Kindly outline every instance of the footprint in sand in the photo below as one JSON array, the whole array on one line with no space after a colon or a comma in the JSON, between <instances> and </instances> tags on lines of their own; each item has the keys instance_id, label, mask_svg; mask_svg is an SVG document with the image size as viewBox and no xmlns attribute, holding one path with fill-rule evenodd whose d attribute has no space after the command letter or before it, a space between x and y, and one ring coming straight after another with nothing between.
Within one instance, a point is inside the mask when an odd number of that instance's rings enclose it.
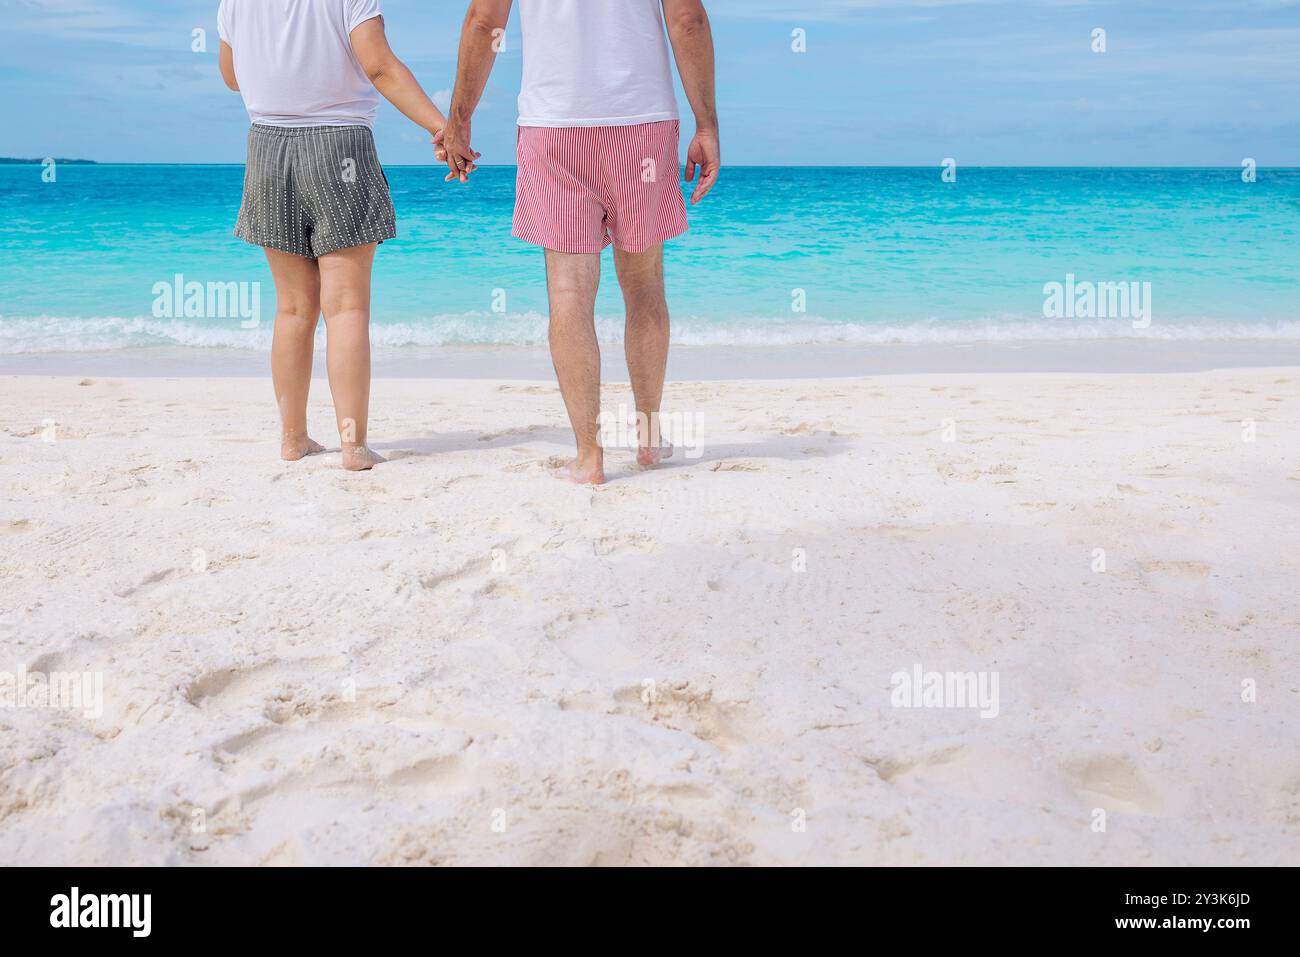
<instances>
[{"instance_id":1,"label":"footprint in sand","mask_svg":"<svg viewBox=\"0 0 1300 957\"><path fill-rule=\"evenodd\" d=\"M688 734L725 751L733 751L747 744L751 736L745 729L746 723L740 705L715 702L712 687L692 685L689 680L624 686L614 693L615 710L618 714Z\"/></svg>"},{"instance_id":2,"label":"footprint in sand","mask_svg":"<svg viewBox=\"0 0 1300 957\"><path fill-rule=\"evenodd\" d=\"M629 552L641 554L659 552L662 547L658 541L647 535L639 533L630 533L613 536L607 536L595 539L592 543L594 554L601 556L606 556Z\"/></svg>"},{"instance_id":3,"label":"footprint in sand","mask_svg":"<svg viewBox=\"0 0 1300 957\"><path fill-rule=\"evenodd\" d=\"M502 385L497 388L497 392L512 393L517 393L531 395L542 395L558 392L558 389L552 387L534 386L519 387L507 385Z\"/></svg>"},{"instance_id":4,"label":"footprint in sand","mask_svg":"<svg viewBox=\"0 0 1300 957\"><path fill-rule=\"evenodd\" d=\"M333 672L339 672L348 662L343 656L327 656L315 658L271 661L253 665L222 668L202 674L187 686L184 693L185 700L197 707L223 706L230 698L242 697L245 703L252 697L268 698L273 690L277 693L309 678L314 685L325 687L329 681L321 676Z\"/></svg>"},{"instance_id":5,"label":"footprint in sand","mask_svg":"<svg viewBox=\"0 0 1300 957\"><path fill-rule=\"evenodd\" d=\"M1077 760L1066 767L1067 778L1084 801L1107 809L1133 814L1151 813L1159 809L1162 802L1157 792L1145 781L1136 765L1129 757L1122 755L1102 755Z\"/></svg>"},{"instance_id":6,"label":"footprint in sand","mask_svg":"<svg viewBox=\"0 0 1300 957\"><path fill-rule=\"evenodd\" d=\"M1150 574L1162 574L1188 581L1198 581L1206 579L1209 575L1211 570L1211 564L1199 561L1150 560L1138 562L1138 566L1144 572Z\"/></svg>"},{"instance_id":7,"label":"footprint in sand","mask_svg":"<svg viewBox=\"0 0 1300 957\"><path fill-rule=\"evenodd\" d=\"M517 473L533 471L543 471L550 472L568 465L571 460L562 456L552 456L542 460L532 459L511 464L502 468L503 472Z\"/></svg>"},{"instance_id":8,"label":"footprint in sand","mask_svg":"<svg viewBox=\"0 0 1300 957\"><path fill-rule=\"evenodd\" d=\"M454 795L468 792L477 778L466 754L475 740L470 734L423 714L336 700L319 707L309 708L280 720L239 731L214 745L212 758L222 772L218 792L204 797L216 816L232 808L246 821L257 814L311 816L312 803L302 798L304 791L326 796L348 791L369 802L393 789L416 791L421 799L436 795Z\"/></svg>"}]
</instances>

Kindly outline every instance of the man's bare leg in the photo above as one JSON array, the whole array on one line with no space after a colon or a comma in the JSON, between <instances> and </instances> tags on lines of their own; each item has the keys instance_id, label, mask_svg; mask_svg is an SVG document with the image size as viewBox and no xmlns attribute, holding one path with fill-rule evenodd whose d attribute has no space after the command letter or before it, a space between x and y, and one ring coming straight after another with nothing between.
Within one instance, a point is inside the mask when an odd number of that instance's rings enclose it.
<instances>
[{"instance_id":1,"label":"man's bare leg","mask_svg":"<svg viewBox=\"0 0 1300 957\"><path fill-rule=\"evenodd\" d=\"M653 467L672 454L672 447L660 439L659 420L669 344L669 315L665 294L662 243L642 252L630 253L615 249L614 260L625 303L625 351L637 413L638 441L637 464L644 468Z\"/></svg>"},{"instance_id":2,"label":"man's bare leg","mask_svg":"<svg viewBox=\"0 0 1300 957\"><path fill-rule=\"evenodd\" d=\"M273 330L272 359L273 385L282 422L281 459L295 461L324 449L308 436L307 407L312 371L314 337L320 313L320 279L316 261L265 247L276 290L276 310Z\"/></svg>"},{"instance_id":3,"label":"man's bare leg","mask_svg":"<svg viewBox=\"0 0 1300 957\"><path fill-rule=\"evenodd\" d=\"M369 329L371 284L371 274L376 243L341 250L319 257L321 303L327 330L327 367L340 435L343 468L356 471L365 470L386 461L367 447L368 412L371 378L371 363Z\"/></svg>"},{"instance_id":4,"label":"man's bare leg","mask_svg":"<svg viewBox=\"0 0 1300 957\"><path fill-rule=\"evenodd\" d=\"M594 326L594 306L600 278L600 254L566 254L547 249L545 254L550 312L549 341L556 374L577 443L577 458L557 474L578 484L601 484L605 482L602 450L599 443L600 383L600 353Z\"/></svg>"}]
</instances>

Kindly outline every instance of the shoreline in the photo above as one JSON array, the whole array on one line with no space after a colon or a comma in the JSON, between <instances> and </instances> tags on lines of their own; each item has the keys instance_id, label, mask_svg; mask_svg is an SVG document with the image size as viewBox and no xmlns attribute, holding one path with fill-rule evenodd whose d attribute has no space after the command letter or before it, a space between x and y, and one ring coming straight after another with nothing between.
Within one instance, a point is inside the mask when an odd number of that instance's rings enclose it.
<instances>
[{"instance_id":1,"label":"shoreline","mask_svg":"<svg viewBox=\"0 0 1300 957\"><path fill-rule=\"evenodd\" d=\"M721 346L673 345L669 359L669 381L817 379L887 375L1013 373L1179 373L1300 366L1300 341L1235 339L1178 341L1112 339L1084 340L950 343L808 344L770 346L733 345ZM262 351L173 347L165 346L87 353L16 354L0 356L0 376L109 376L125 378L263 378L269 376L269 353ZM553 372L548 351L542 346L457 346L445 347L375 348L373 361L375 378L551 380ZM622 381L627 377L620 345L602 344L602 373L606 381ZM317 348L315 377L325 377L323 349Z\"/></svg>"}]
</instances>

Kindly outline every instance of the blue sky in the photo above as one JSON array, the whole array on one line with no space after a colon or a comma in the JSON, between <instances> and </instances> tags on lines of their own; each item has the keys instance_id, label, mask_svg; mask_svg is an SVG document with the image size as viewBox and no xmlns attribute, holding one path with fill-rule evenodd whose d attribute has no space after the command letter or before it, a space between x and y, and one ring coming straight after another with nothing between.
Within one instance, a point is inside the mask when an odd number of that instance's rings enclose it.
<instances>
[{"instance_id":1,"label":"blue sky","mask_svg":"<svg viewBox=\"0 0 1300 957\"><path fill-rule=\"evenodd\" d=\"M949 155L964 165L1235 165L1248 155L1264 166L1300 165L1300 0L710 0L719 58L719 94L725 160L736 165L936 165ZM223 88L216 70L216 0L0 0L0 96L7 121L0 125L0 155L85 157L108 162L241 162L247 120L238 97ZM431 93L451 87L462 3L457 0L383 0L392 43ZM487 163L513 163L513 124L519 73L518 25L512 20L507 44L475 123L475 140ZM422 163L430 158L422 134L385 104L375 131L385 163ZM191 53L190 35L195 26L209 29L209 52ZM1107 30L1107 53L1091 52L1091 33L1097 27ZM806 30L807 53L791 52L791 30Z\"/></svg>"}]
</instances>

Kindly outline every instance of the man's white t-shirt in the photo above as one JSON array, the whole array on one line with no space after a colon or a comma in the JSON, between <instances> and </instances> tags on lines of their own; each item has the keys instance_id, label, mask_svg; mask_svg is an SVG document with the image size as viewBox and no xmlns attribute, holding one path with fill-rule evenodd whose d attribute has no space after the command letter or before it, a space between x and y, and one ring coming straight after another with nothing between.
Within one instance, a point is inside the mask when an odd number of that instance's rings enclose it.
<instances>
[{"instance_id":1,"label":"man's white t-shirt","mask_svg":"<svg viewBox=\"0 0 1300 957\"><path fill-rule=\"evenodd\" d=\"M519 104L519 126L547 127L619 126L678 119L678 114L660 0L519 0L523 46L523 76Z\"/></svg>"},{"instance_id":2,"label":"man's white t-shirt","mask_svg":"<svg viewBox=\"0 0 1300 957\"><path fill-rule=\"evenodd\" d=\"M356 59L349 36L358 25L381 14L380 0L222 0L218 14L219 37L233 48L236 78L249 115L253 123L284 127L335 125L373 125L380 96Z\"/></svg>"}]
</instances>

